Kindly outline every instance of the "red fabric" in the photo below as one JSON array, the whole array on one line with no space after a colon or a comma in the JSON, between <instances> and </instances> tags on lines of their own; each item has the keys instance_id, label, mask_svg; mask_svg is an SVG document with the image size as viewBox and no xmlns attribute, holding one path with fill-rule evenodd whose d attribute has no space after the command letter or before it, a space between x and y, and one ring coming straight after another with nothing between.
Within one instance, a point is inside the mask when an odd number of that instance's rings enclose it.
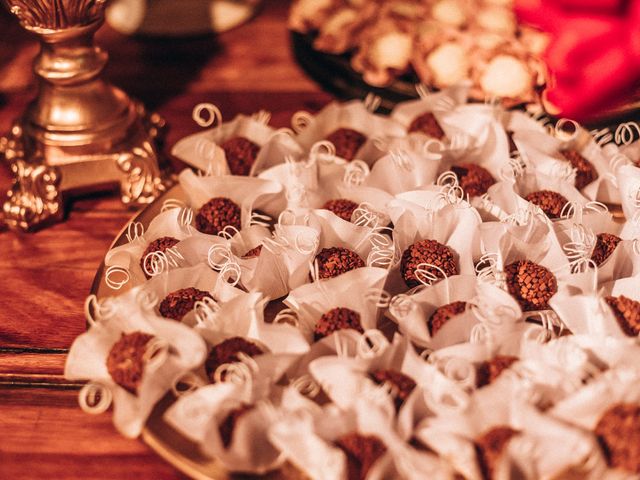
<instances>
[{"instance_id":1,"label":"red fabric","mask_svg":"<svg viewBox=\"0 0 640 480\"><path fill-rule=\"evenodd\" d=\"M636 93L640 84L640 0L516 0L516 12L522 21L529 23L549 32L553 38L545 54L545 60L555 78L547 92L549 100L561 110L563 115L580 120L597 115L600 110L610 108L619 103L627 101Z\"/></svg>"}]
</instances>

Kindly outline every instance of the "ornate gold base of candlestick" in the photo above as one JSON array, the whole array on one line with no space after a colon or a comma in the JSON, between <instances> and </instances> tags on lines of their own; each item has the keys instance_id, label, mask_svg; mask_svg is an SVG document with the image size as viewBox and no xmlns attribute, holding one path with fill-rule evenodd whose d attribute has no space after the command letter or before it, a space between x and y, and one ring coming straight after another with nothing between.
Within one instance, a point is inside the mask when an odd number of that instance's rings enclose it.
<instances>
[{"instance_id":1,"label":"ornate gold base of candlestick","mask_svg":"<svg viewBox=\"0 0 640 480\"><path fill-rule=\"evenodd\" d=\"M100 75L107 61L107 54L93 44L93 36L103 22L105 0L47 0L43 2L20 0L4 0L26 29L39 36L42 48L34 63L34 70L39 82L37 96L7 136L0 140L0 152L11 167L15 179L3 207L4 222L11 228L31 230L61 219L64 214L64 199L75 194L101 190L119 184L122 202L127 205L147 204L165 190L160 168L157 142L164 126L164 120L156 114L147 114L141 104L134 102L122 91L101 79Z\"/></svg>"},{"instance_id":2,"label":"ornate gold base of candlestick","mask_svg":"<svg viewBox=\"0 0 640 480\"><path fill-rule=\"evenodd\" d=\"M139 123L129 137L109 150L99 154L65 154L52 160L44 157L26 158L24 131L21 122L16 123L7 137L0 137L0 154L9 164L14 177L14 182L2 207L5 222L10 228L31 231L62 220L65 212L65 200L75 195L109 189L118 184L122 203L129 206L143 205L152 202L171 183L159 168L159 158L156 146L165 126L164 120L157 114L147 115L142 104L132 104L139 118ZM43 150L42 145L37 150Z\"/></svg>"}]
</instances>

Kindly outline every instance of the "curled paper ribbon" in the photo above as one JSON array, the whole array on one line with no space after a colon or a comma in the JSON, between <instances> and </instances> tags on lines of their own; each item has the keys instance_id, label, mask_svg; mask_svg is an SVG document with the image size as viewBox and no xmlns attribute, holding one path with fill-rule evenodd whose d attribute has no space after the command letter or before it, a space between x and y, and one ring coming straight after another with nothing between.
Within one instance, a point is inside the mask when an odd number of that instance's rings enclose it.
<instances>
[{"instance_id":1,"label":"curled paper ribbon","mask_svg":"<svg viewBox=\"0 0 640 480\"><path fill-rule=\"evenodd\" d=\"M352 187L361 185L365 180L370 173L369 166L364 162L360 160L354 160L348 164L345 169L343 178L343 182L346 186L350 186Z\"/></svg>"},{"instance_id":2,"label":"curled paper ribbon","mask_svg":"<svg viewBox=\"0 0 640 480\"><path fill-rule=\"evenodd\" d=\"M404 318L417 306L414 300L410 298L410 296L406 294L400 294L393 297L390 302L389 306L389 310L392 315L399 318Z\"/></svg>"},{"instance_id":3,"label":"curled paper ribbon","mask_svg":"<svg viewBox=\"0 0 640 480\"><path fill-rule=\"evenodd\" d=\"M126 268L114 265L107 268L105 274L105 282L110 289L114 290L118 290L128 283L131 277L129 272Z\"/></svg>"},{"instance_id":4,"label":"curled paper ribbon","mask_svg":"<svg viewBox=\"0 0 640 480\"><path fill-rule=\"evenodd\" d=\"M300 323L298 314L294 309L286 308L277 313L273 321L274 324L286 324L290 325L294 327L298 327Z\"/></svg>"},{"instance_id":5,"label":"curled paper ribbon","mask_svg":"<svg viewBox=\"0 0 640 480\"><path fill-rule=\"evenodd\" d=\"M382 332L376 329L368 329L358 338L357 347L357 356L364 359L373 358L382 354L390 345L388 341Z\"/></svg>"},{"instance_id":6,"label":"curled paper ribbon","mask_svg":"<svg viewBox=\"0 0 640 480\"><path fill-rule=\"evenodd\" d=\"M372 113L376 111L380 106L382 102L382 98L372 93L368 93L363 102L364 106L368 111Z\"/></svg>"},{"instance_id":7,"label":"curled paper ribbon","mask_svg":"<svg viewBox=\"0 0 640 480\"><path fill-rule=\"evenodd\" d=\"M298 134L304 130L313 120L313 116L309 112L303 111L298 111L293 114L291 121L293 131Z\"/></svg>"},{"instance_id":8,"label":"curled paper ribbon","mask_svg":"<svg viewBox=\"0 0 640 480\"><path fill-rule=\"evenodd\" d=\"M200 103L194 107L192 114L193 120L201 127L206 128L215 125L222 125L222 115L218 107L210 103Z\"/></svg>"},{"instance_id":9,"label":"curled paper ribbon","mask_svg":"<svg viewBox=\"0 0 640 480\"><path fill-rule=\"evenodd\" d=\"M306 396L310 398L314 398L321 393L321 388L319 384L309 375L305 374L291 381L290 385L295 389L302 395Z\"/></svg>"},{"instance_id":10,"label":"curled paper ribbon","mask_svg":"<svg viewBox=\"0 0 640 480\"><path fill-rule=\"evenodd\" d=\"M93 326L100 322L106 321L113 317L115 313L112 302L108 298L100 301L98 300L96 295L92 294L87 297L85 301L84 308L85 317L90 325Z\"/></svg>"},{"instance_id":11,"label":"curled paper ribbon","mask_svg":"<svg viewBox=\"0 0 640 480\"><path fill-rule=\"evenodd\" d=\"M635 122L626 122L619 125L616 129L614 136L615 143L619 145L629 145L636 139L640 136L640 126Z\"/></svg>"},{"instance_id":12,"label":"curled paper ribbon","mask_svg":"<svg viewBox=\"0 0 640 480\"><path fill-rule=\"evenodd\" d=\"M139 238L143 235L145 230L143 224L139 222L132 222L127 226L126 237L129 243L130 243Z\"/></svg>"},{"instance_id":13,"label":"curled paper ribbon","mask_svg":"<svg viewBox=\"0 0 640 480\"><path fill-rule=\"evenodd\" d=\"M193 392L199 388L205 385L205 382L193 372L188 372L184 374L181 374L172 381L171 387L172 393L177 397L183 396Z\"/></svg>"},{"instance_id":14,"label":"curled paper ribbon","mask_svg":"<svg viewBox=\"0 0 640 480\"><path fill-rule=\"evenodd\" d=\"M195 316L197 324L203 327L215 328L218 317L221 307L215 300L209 297L206 297L201 300L196 301L194 305Z\"/></svg>"},{"instance_id":15,"label":"curled paper ribbon","mask_svg":"<svg viewBox=\"0 0 640 480\"><path fill-rule=\"evenodd\" d=\"M95 382L89 382L83 386L79 393L78 402L82 410L87 413L96 415L103 413L108 410L112 402L112 395L111 390L101 383Z\"/></svg>"}]
</instances>

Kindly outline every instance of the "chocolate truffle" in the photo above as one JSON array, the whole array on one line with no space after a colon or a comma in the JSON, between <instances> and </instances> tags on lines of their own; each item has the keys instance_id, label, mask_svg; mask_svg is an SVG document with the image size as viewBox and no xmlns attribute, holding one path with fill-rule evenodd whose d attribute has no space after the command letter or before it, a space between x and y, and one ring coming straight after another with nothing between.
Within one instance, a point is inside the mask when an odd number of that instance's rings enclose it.
<instances>
[{"instance_id":1,"label":"chocolate truffle","mask_svg":"<svg viewBox=\"0 0 640 480\"><path fill-rule=\"evenodd\" d=\"M365 333L360 321L360 314L357 312L348 308L343 308L339 307L330 310L321 316L322 317L318 320L314 329L314 341L317 341L327 336L336 331L343 329L354 329L361 333Z\"/></svg>"},{"instance_id":2,"label":"chocolate truffle","mask_svg":"<svg viewBox=\"0 0 640 480\"><path fill-rule=\"evenodd\" d=\"M617 297L611 296L607 296L605 299L612 310L620 327L627 336L634 337L640 335L640 303L623 295Z\"/></svg>"},{"instance_id":3,"label":"chocolate truffle","mask_svg":"<svg viewBox=\"0 0 640 480\"><path fill-rule=\"evenodd\" d=\"M496 181L488 170L478 165L469 163L456 165L451 167L451 169L455 174L457 176L460 187L463 189L464 193L472 197L480 196L486 193L487 191Z\"/></svg>"},{"instance_id":4,"label":"chocolate truffle","mask_svg":"<svg viewBox=\"0 0 640 480\"><path fill-rule=\"evenodd\" d=\"M223 421L219 425L219 432L224 448L228 448L232 441L234 428L239 419L244 415L255 408L251 405L244 404L230 411Z\"/></svg>"},{"instance_id":5,"label":"chocolate truffle","mask_svg":"<svg viewBox=\"0 0 640 480\"><path fill-rule=\"evenodd\" d=\"M572 166L576 169L575 186L578 190L582 190L586 186L594 181L598 178L598 174L593 165L578 152L575 150L562 150L560 153L566 160L570 162Z\"/></svg>"},{"instance_id":6,"label":"chocolate truffle","mask_svg":"<svg viewBox=\"0 0 640 480\"><path fill-rule=\"evenodd\" d=\"M371 380L380 385L389 384L392 388L396 410L397 412L412 392L416 386L416 382L408 376L396 370L380 369L382 370L376 370L370 373Z\"/></svg>"},{"instance_id":7,"label":"chocolate truffle","mask_svg":"<svg viewBox=\"0 0 640 480\"><path fill-rule=\"evenodd\" d=\"M109 353L106 361L107 369L114 382L132 394L137 395L137 390L142 380L144 369L146 362L145 358L147 345L154 337L152 335L137 331L129 334L122 333L121 337L112 347Z\"/></svg>"},{"instance_id":8,"label":"chocolate truffle","mask_svg":"<svg viewBox=\"0 0 640 480\"><path fill-rule=\"evenodd\" d=\"M244 259L248 259L258 257L261 253L263 245L261 244L246 252L242 257Z\"/></svg>"},{"instance_id":9,"label":"chocolate truffle","mask_svg":"<svg viewBox=\"0 0 640 480\"><path fill-rule=\"evenodd\" d=\"M159 306L159 312L163 317L181 321L184 316L191 311L192 311L197 301L201 301L205 298L213 298L211 294L193 287L188 287L169 293L162 301Z\"/></svg>"},{"instance_id":10,"label":"chocolate truffle","mask_svg":"<svg viewBox=\"0 0 640 480\"><path fill-rule=\"evenodd\" d=\"M383 442L375 436L371 435L363 435L356 433L350 433L335 440L335 445L341 449L346 454L347 462L348 480L365 480L368 472L377 460L385 453L387 449Z\"/></svg>"},{"instance_id":11,"label":"chocolate truffle","mask_svg":"<svg viewBox=\"0 0 640 480\"><path fill-rule=\"evenodd\" d=\"M515 356L495 355L492 359L483 362L478 365L476 369L476 386L479 388L490 384L498 378L503 371L507 369L519 359Z\"/></svg>"},{"instance_id":12,"label":"chocolate truffle","mask_svg":"<svg viewBox=\"0 0 640 480\"><path fill-rule=\"evenodd\" d=\"M410 133L416 132L423 133L428 136L440 140L444 138L445 134L432 112L427 112L416 117L409 126L408 131Z\"/></svg>"},{"instance_id":13,"label":"chocolate truffle","mask_svg":"<svg viewBox=\"0 0 640 480\"><path fill-rule=\"evenodd\" d=\"M518 432L509 427L503 426L498 426L488 431L480 437L476 439L476 450L481 471L485 480L493 480L496 467L504 450L508 443Z\"/></svg>"},{"instance_id":14,"label":"chocolate truffle","mask_svg":"<svg viewBox=\"0 0 640 480\"><path fill-rule=\"evenodd\" d=\"M203 233L215 235L219 234L225 227L230 226L234 227L239 230L241 227L241 209L236 203L229 199L224 197L216 197L211 199L200 208L195 220L197 230Z\"/></svg>"},{"instance_id":15,"label":"chocolate truffle","mask_svg":"<svg viewBox=\"0 0 640 480\"><path fill-rule=\"evenodd\" d=\"M459 274L456 262L455 255L452 249L434 240L423 240L413 244L404 251L401 261L401 274L406 284L410 289L421 284L415 274L418 265L423 264L433 265L443 270L447 277ZM443 274L438 269L427 266L423 268L437 278L443 278Z\"/></svg>"},{"instance_id":16,"label":"chocolate truffle","mask_svg":"<svg viewBox=\"0 0 640 480\"><path fill-rule=\"evenodd\" d=\"M454 301L454 302L444 305L436 309L429 319L427 325L432 336L436 334L450 319L464 312L466 308L466 302L462 301Z\"/></svg>"},{"instance_id":17,"label":"chocolate truffle","mask_svg":"<svg viewBox=\"0 0 640 480\"><path fill-rule=\"evenodd\" d=\"M607 233L602 233L597 235L597 241L591 256L591 258L599 267L611 255L621 240L621 238L615 235Z\"/></svg>"},{"instance_id":18,"label":"chocolate truffle","mask_svg":"<svg viewBox=\"0 0 640 480\"><path fill-rule=\"evenodd\" d=\"M365 262L354 252L344 247L331 247L324 248L316 255L314 263L317 263L318 269L318 275L319 279L325 279L332 278L355 269L360 268L365 266Z\"/></svg>"},{"instance_id":19,"label":"chocolate truffle","mask_svg":"<svg viewBox=\"0 0 640 480\"><path fill-rule=\"evenodd\" d=\"M505 266L506 281L509 293L516 299L524 311L544 310L549 308L548 303L549 299L557 292L557 282L554 274L544 267L528 260L520 260Z\"/></svg>"},{"instance_id":20,"label":"chocolate truffle","mask_svg":"<svg viewBox=\"0 0 640 480\"><path fill-rule=\"evenodd\" d=\"M548 190L542 190L531 193L525 197L526 200L541 208L544 213L551 219L556 219L560 217L562 210L569 201L559 193Z\"/></svg>"},{"instance_id":21,"label":"chocolate truffle","mask_svg":"<svg viewBox=\"0 0 640 480\"><path fill-rule=\"evenodd\" d=\"M604 452L608 465L613 468L618 468L630 472L640 474L640 404L617 404L610 408L602 415L595 428L595 433L599 443Z\"/></svg>"},{"instance_id":22,"label":"chocolate truffle","mask_svg":"<svg viewBox=\"0 0 640 480\"><path fill-rule=\"evenodd\" d=\"M241 337L231 337L213 347L205 363L205 369L210 380L213 384L215 381L214 376L218 367L224 364L234 363L241 361L238 354L242 353L250 357L253 357L264 353L262 349L254 343Z\"/></svg>"},{"instance_id":23,"label":"chocolate truffle","mask_svg":"<svg viewBox=\"0 0 640 480\"><path fill-rule=\"evenodd\" d=\"M257 157L260 147L245 137L234 137L225 141L221 146L224 151L229 168L232 175L249 175L251 169Z\"/></svg>"},{"instance_id":24,"label":"chocolate truffle","mask_svg":"<svg viewBox=\"0 0 640 480\"><path fill-rule=\"evenodd\" d=\"M179 240L173 237L165 236L150 242L140 258L140 266L146 278L151 278L147 273L153 271L153 261L148 255L155 252L164 252L179 243Z\"/></svg>"},{"instance_id":25,"label":"chocolate truffle","mask_svg":"<svg viewBox=\"0 0 640 480\"><path fill-rule=\"evenodd\" d=\"M337 156L349 161L354 159L359 149L363 146L367 139L367 137L361 133L355 130L347 128L339 128L328 135L325 139L330 142L335 146Z\"/></svg>"},{"instance_id":26,"label":"chocolate truffle","mask_svg":"<svg viewBox=\"0 0 640 480\"><path fill-rule=\"evenodd\" d=\"M342 219L350 222L353 212L358 208L358 204L349 200L345 199L335 199L327 202L322 206L322 208L330 211Z\"/></svg>"}]
</instances>

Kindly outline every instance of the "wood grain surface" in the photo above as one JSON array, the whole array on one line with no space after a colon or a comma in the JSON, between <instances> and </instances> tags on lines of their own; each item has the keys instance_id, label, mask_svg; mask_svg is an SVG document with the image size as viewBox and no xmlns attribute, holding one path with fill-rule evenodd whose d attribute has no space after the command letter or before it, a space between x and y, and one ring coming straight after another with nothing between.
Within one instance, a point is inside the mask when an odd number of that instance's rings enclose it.
<instances>
[{"instance_id":1,"label":"wood grain surface","mask_svg":"<svg viewBox=\"0 0 640 480\"><path fill-rule=\"evenodd\" d=\"M96 417L84 414L77 405L77 386L63 379L65 354L73 339L84 330L83 305L96 271L110 243L134 212L124 209L114 195L102 194L72 200L66 222L33 234L0 231L0 479L178 479L183 477L140 442L123 438L112 428L110 412ZM285 25L288 1L267 0L261 13L253 22L218 37L209 36L176 40L125 37L104 26L97 38L110 54L111 59L106 72L107 78L163 115L169 123L165 152L180 138L200 129L191 121L191 109L197 102L208 101L218 105L226 119L263 108L272 112L272 125L286 127L293 112L302 109L316 111L331 98L306 77L292 59ZM6 132L33 95L35 86L30 63L38 50L37 43L3 11L0 15L0 132ZM8 189L12 180L7 169L0 161L0 192ZM177 161L171 161L177 170L182 167Z\"/></svg>"}]
</instances>

